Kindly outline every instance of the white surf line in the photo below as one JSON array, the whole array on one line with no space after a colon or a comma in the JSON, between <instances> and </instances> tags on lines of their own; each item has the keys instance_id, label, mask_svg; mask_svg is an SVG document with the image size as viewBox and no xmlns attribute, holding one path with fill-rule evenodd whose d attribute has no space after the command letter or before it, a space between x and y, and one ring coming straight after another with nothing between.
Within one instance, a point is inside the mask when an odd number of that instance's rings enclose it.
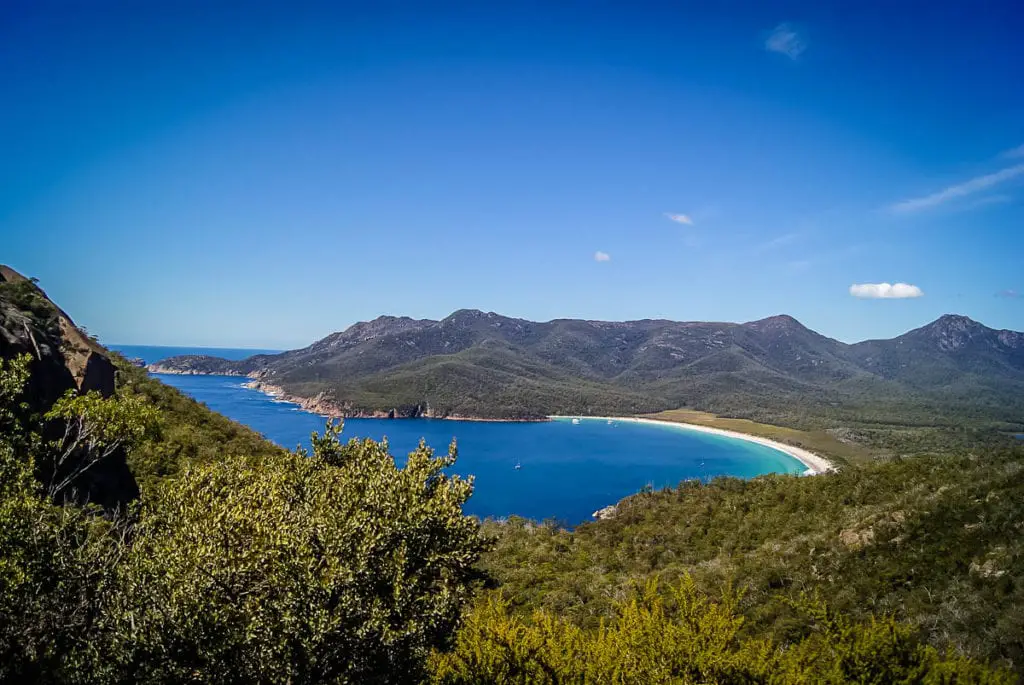
<instances>
[{"instance_id":1,"label":"white surf line","mask_svg":"<svg viewBox=\"0 0 1024 685\"><path fill-rule=\"evenodd\" d=\"M614 417L604 416L600 417L580 416L548 416L552 419L574 419L630 422L673 427L680 429L713 434L747 441L763 445L784 453L794 458L808 468L804 475L815 475L836 470L834 464L827 459L808 450L765 438L735 431L682 422L634 417Z\"/></svg>"}]
</instances>

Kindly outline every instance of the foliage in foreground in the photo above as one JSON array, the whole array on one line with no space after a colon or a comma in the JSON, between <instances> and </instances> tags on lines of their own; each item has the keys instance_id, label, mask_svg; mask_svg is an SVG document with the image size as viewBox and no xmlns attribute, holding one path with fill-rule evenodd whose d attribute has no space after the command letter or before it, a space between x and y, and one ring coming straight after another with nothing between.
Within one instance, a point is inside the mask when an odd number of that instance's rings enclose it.
<instances>
[{"instance_id":1,"label":"foliage in foreground","mask_svg":"<svg viewBox=\"0 0 1024 685\"><path fill-rule=\"evenodd\" d=\"M23 356L7 361L0 359L0 681L59 681L68 663L68 655L76 654L82 637L95 623L113 546L109 523L91 508L53 506L52 500L65 501L51 466L59 461L54 455L73 454L78 458L67 466L74 472L80 464L96 463L87 449L68 451L66 441L83 431L104 434L107 425L102 418L82 413L60 443L52 444L42 437L45 418L28 416L28 404L22 401L21 392L29 377L29 357ZM100 402L105 413L119 415L119 399L103 400L91 395L76 406L95 409ZM69 397L54 406L56 414L77 405ZM100 437L93 441L96 449L105 450L106 441ZM126 444L131 435L119 436L120 444ZM45 465L37 469L37 461Z\"/></svg>"},{"instance_id":2,"label":"foliage in foreground","mask_svg":"<svg viewBox=\"0 0 1024 685\"><path fill-rule=\"evenodd\" d=\"M118 591L108 616L128 673L147 681L184 681L197 672L211 682L388 682L394 672L415 680L430 649L446 645L455 632L475 574L473 566L484 546L475 521L462 515L460 508L471 492L471 483L441 473L455 458L454 452L439 458L423 445L411 454L404 468L398 468L386 445L367 440L340 444L336 427L314 441L313 455L290 454L266 461L258 471L230 462L205 465L159 487L141 510L134 543L117 572Z\"/></svg>"},{"instance_id":3,"label":"foliage in foreground","mask_svg":"<svg viewBox=\"0 0 1024 685\"><path fill-rule=\"evenodd\" d=\"M1024 450L1020 447L973 454L914 458L847 468L838 473L810 478L771 476L748 480L725 478L706 483L689 482L668 490L637 495L619 504L617 516L568 530L515 519L485 526L498 542L482 561L516 611L526 614L540 608L589 629L613 613L613 599L625 597L637 581L657 576L672 585L688 573L707 592L730 580L747 589L740 606L746 635L771 636L782 644L800 638L804 623L790 602L804 591L821 593L831 608L864 622L874 615L891 615L916 627L931 645L955 647L961 653L1021 670L1024 665Z\"/></svg>"},{"instance_id":4,"label":"foliage in foreground","mask_svg":"<svg viewBox=\"0 0 1024 685\"><path fill-rule=\"evenodd\" d=\"M629 684L664 683L879 683L1013 683L1010 673L988 670L958 655L945 656L918 641L909 627L890 619L873 620L861 625L827 611L821 603L804 599L799 604L810 629L801 640L783 648L769 640L744 637L741 631L744 620L736 611L737 595L727 591L719 602L701 594L689 576L664 596L652 582L632 599L615 604L613 618L588 631L548 612L536 611L529 620L509 613L507 604L493 596L471 614L452 653L433 655L434 681L446 685L481 685L485 683L606 683Z\"/></svg>"},{"instance_id":5,"label":"foliage in foreground","mask_svg":"<svg viewBox=\"0 0 1024 685\"><path fill-rule=\"evenodd\" d=\"M17 419L25 364L0 365L0 611L0 682L418 682L430 651L450 644L476 579L475 564L485 544L476 521L462 515L462 506L472 491L472 482L444 475L456 455L436 456L422 444L399 468L384 442L339 440L340 426L314 438L312 454L273 452L254 469L246 459L184 465L179 475L159 480L132 511L110 519L97 508L54 504L32 469L37 457L53 460L47 443L32 437L46 420L92 425L75 464L89 465L110 455L104 445L131 446L141 419L123 413L135 405L88 396L63 402L47 418Z\"/></svg>"},{"instance_id":6,"label":"foliage in foreground","mask_svg":"<svg viewBox=\"0 0 1024 685\"><path fill-rule=\"evenodd\" d=\"M784 641L749 633L737 594L711 601L688 574L665 596L651 585L637 598L612 604L606 620L584 628L565 615L541 611L527 621L494 598L462 617L478 578L478 559L488 545L477 522L461 514L472 483L445 475L456 454L437 457L422 444L399 468L384 443L339 440L340 426L314 438L312 454L270 450L261 458L187 459L174 462L174 474L153 479L138 506L115 517L50 496L34 465L65 443L40 440L42 423L65 422L80 439L65 464L70 470L109 457L111 443L130 451L152 444L143 396L65 398L46 416L24 419L18 397L27 365L0 365L0 682L102 683L106 682L438 683L863 682L1010 682L1010 677L959 656L946 656L918 642L910 627L888 619L853 622L814 603L803 605L802 621ZM530 553L542 553L547 539L571 534L533 526ZM603 562L597 554L576 571L579 582L600 578L579 571ZM662 549L648 560L652 569L671 567ZM706 549L728 544L728 511L720 534ZM558 584L565 578L549 564L542 581ZM580 561L560 539L559 555L574 563ZM591 597L586 610L593 612L602 606Z\"/></svg>"},{"instance_id":7,"label":"foliage in foreground","mask_svg":"<svg viewBox=\"0 0 1024 685\"><path fill-rule=\"evenodd\" d=\"M0 443L0 682L62 682L89 646L82 640L95 624L113 550L106 522L75 506L64 507L52 505L43 496L28 464L20 460L7 445Z\"/></svg>"}]
</instances>

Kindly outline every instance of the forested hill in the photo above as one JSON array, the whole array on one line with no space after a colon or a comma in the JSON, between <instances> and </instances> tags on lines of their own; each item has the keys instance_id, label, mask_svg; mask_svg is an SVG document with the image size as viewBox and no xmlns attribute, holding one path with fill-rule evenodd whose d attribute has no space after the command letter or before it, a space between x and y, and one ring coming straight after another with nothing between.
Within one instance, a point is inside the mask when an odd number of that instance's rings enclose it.
<instances>
[{"instance_id":1,"label":"forested hill","mask_svg":"<svg viewBox=\"0 0 1024 685\"><path fill-rule=\"evenodd\" d=\"M539 417L551 414L636 413L687 407L801 427L823 427L846 415L932 419L968 415L1011 424L1024 414L1024 333L991 329L966 317L949 315L894 339L847 344L813 332L792 317L781 315L742 324L653 320L614 322L563 319L540 323L472 310L461 310L440 321L385 316L330 335L305 348L276 355L260 355L236 362L209 357L175 357L156 363L151 370L169 373L245 374L299 398L314 398L346 415L385 411L398 416L457 415L503 418Z\"/></svg>"}]
</instances>

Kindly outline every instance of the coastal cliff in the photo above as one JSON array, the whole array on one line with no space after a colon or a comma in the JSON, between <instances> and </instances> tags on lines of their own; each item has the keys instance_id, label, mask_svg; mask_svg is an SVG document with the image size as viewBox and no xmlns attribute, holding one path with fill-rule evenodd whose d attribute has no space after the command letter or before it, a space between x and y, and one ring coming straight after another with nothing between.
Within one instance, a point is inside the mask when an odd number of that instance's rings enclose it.
<instances>
[{"instance_id":1,"label":"coastal cliff","mask_svg":"<svg viewBox=\"0 0 1024 685\"><path fill-rule=\"evenodd\" d=\"M0 359L8 360L26 353L31 358L29 379L24 394L27 403L26 415L42 415L69 390L82 394L95 391L105 398L115 394L116 368L102 347L77 326L67 314L53 303L36 284L9 267L0 265ZM125 454L119 451L81 474L71 488L77 500L96 503L107 509L122 507L139 495L138 486L128 466ZM60 426L54 425L49 427L55 434L42 436L51 440L59 437ZM49 464L36 464L37 473L52 468ZM47 482L50 475L40 473L40 480Z\"/></svg>"}]
</instances>

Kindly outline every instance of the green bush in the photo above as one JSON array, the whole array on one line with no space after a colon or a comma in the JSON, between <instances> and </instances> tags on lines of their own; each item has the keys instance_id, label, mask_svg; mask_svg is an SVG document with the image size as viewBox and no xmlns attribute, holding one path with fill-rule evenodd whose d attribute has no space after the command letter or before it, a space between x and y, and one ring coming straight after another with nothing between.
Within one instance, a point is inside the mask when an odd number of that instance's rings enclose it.
<instances>
[{"instance_id":1,"label":"green bush","mask_svg":"<svg viewBox=\"0 0 1024 685\"><path fill-rule=\"evenodd\" d=\"M148 435L152 409L142 383L107 400L93 394L65 396L43 417L21 415L21 392L28 377L26 360L0 364L0 682L419 682L430 650L450 644L479 575L475 564L487 545L476 520L462 515L462 506L472 491L472 482L444 474L456 458L454 447L442 457L421 444L399 468L384 442L339 440L340 426L329 425L324 436L313 436L313 453L267 449L262 457L175 461L176 475L153 480L142 501L113 519L96 506L52 505L50 495L65 479L39 478L35 464L41 459L58 466L60 473L81 472L120 449L159 439ZM41 441L44 426L64 424L63 439ZM170 425L181 425L178 416L161 416Z\"/></svg>"},{"instance_id":2,"label":"green bush","mask_svg":"<svg viewBox=\"0 0 1024 685\"><path fill-rule=\"evenodd\" d=\"M432 680L443 685L482 685L486 683L558 684L565 683L621 684L676 683L869 683L883 685L902 683L1013 683L1010 673L988 670L960 656L946 656L919 642L908 627L889 618L858 625L828 612L820 603L803 601L802 608L812 629L802 641L784 647L765 639L743 637L741 630L744 620L736 611L737 596L729 592L716 602L700 592L688 576L666 594L658 592L653 582L631 599L615 604L613 618L587 631L557 616L540 610L527 619L510 613L507 604L493 596L471 614L452 653L433 655Z\"/></svg>"},{"instance_id":3,"label":"green bush","mask_svg":"<svg viewBox=\"0 0 1024 685\"><path fill-rule=\"evenodd\" d=\"M0 682L58 682L70 680L92 647L89 639L99 617L100 598L109 588L110 571L116 551L110 522L83 508L53 506L34 472L36 449L45 452L45 446L37 437L39 426L23 424L21 393L28 376L28 357L0 362Z\"/></svg>"},{"instance_id":4,"label":"green bush","mask_svg":"<svg viewBox=\"0 0 1024 685\"><path fill-rule=\"evenodd\" d=\"M146 681L265 682L295 683L415 681L431 649L445 645L454 634L475 577L474 565L484 546L476 521L463 516L460 509L472 491L471 482L446 476L442 470L454 462L454 452L438 458L422 444L399 469L385 444L368 441L338 442L338 427L330 427L323 437L315 438L312 455L286 454L265 460L258 470L233 461L200 465L160 484L142 506L132 545L118 571L118 592L105 620L124 676Z\"/></svg>"}]
</instances>

